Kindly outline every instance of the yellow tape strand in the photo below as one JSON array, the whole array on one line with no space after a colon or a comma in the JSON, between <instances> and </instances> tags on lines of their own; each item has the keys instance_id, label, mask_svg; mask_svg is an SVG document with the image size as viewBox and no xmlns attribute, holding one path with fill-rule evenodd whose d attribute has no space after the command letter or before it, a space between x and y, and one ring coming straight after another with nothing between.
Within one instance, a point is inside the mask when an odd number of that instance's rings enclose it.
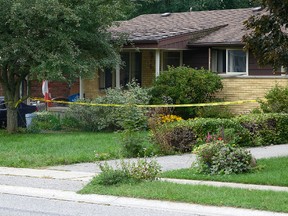
<instances>
[{"instance_id":1,"label":"yellow tape strand","mask_svg":"<svg viewBox=\"0 0 288 216\"><path fill-rule=\"evenodd\" d=\"M31 100L40 101L48 103L55 103L68 104L72 104L88 106L93 106L112 107L121 107L134 106L144 108L153 108L164 107L168 108L187 107L192 107L211 106L231 105L234 105L246 103L254 103L258 101L256 100L247 100L228 102L219 102L209 103L189 104L169 104L151 105L147 105L127 104L98 104L94 103L76 102L59 101L51 100L46 100L42 98L30 98Z\"/></svg>"}]
</instances>

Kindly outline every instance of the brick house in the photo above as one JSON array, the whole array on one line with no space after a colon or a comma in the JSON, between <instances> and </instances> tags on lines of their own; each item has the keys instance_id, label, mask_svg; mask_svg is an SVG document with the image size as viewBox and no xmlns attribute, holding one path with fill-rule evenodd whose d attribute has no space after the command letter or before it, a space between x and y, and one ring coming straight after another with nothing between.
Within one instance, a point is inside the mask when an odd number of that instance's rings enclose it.
<instances>
[{"instance_id":1,"label":"brick house","mask_svg":"<svg viewBox=\"0 0 288 216\"><path fill-rule=\"evenodd\" d=\"M216 72L223 77L224 90L219 94L228 101L242 100L262 98L267 90L274 86L275 84L284 85L288 84L288 77L281 75L281 73L274 74L272 67L259 67L256 60L251 52L243 50L242 36L246 33L243 23L247 19L254 14L261 13L256 9L242 9L205 11L178 13L152 14L142 15L127 21L120 22L118 26L111 29L114 34L119 33L125 33L128 37L128 42L123 48L121 55L124 66L118 67L113 71L106 71L98 73L98 80L94 84L98 83L97 90L108 87L117 87L126 83L134 78L138 80L142 86L149 86L156 77L163 71L167 69L168 65L177 67L183 65L195 68L204 68ZM231 107L236 112L242 112L258 105L256 104L245 104L245 105ZM90 97L97 94L89 81L85 87L85 94Z\"/></svg>"},{"instance_id":2,"label":"brick house","mask_svg":"<svg viewBox=\"0 0 288 216\"><path fill-rule=\"evenodd\" d=\"M79 92L81 97L94 98L102 94L103 89L123 86L128 82L135 78L143 87L149 87L157 76L169 66L179 66L183 65L195 68L204 68L216 72L223 77L224 90L219 94L227 101L244 100L262 98L267 90L271 89L277 82L280 86L288 84L288 76L274 73L271 67L259 67L256 60L250 51L243 51L242 37L245 33L243 22L251 16L259 11L250 8L246 9L238 9L176 13L154 14L142 15L130 20L121 22L116 26L110 29L113 34L124 33L127 37L127 43L123 48L121 54L123 64L118 66L113 70L96 71L94 79L82 80L70 87L65 84L55 84L51 84L52 97L66 97L71 94ZM230 106L236 112L242 112L250 109L258 105L250 103L239 106ZM41 85L36 83L32 85L32 91L34 96L41 94ZM52 86L56 85L56 89Z\"/></svg>"}]
</instances>

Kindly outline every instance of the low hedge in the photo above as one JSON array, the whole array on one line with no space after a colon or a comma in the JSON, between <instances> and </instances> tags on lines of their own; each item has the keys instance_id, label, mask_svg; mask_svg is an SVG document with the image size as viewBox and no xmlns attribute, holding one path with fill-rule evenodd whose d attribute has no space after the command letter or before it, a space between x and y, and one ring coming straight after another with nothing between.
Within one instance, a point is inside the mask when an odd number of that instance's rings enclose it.
<instances>
[{"instance_id":1,"label":"low hedge","mask_svg":"<svg viewBox=\"0 0 288 216\"><path fill-rule=\"evenodd\" d=\"M267 113L265 114L253 114L240 116L235 119L240 125L248 130L252 138L252 142L253 146L260 146L274 144L279 144L288 143L288 114L274 113Z\"/></svg>"},{"instance_id":2,"label":"low hedge","mask_svg":"<svg viewBox=\"0 0 288 216\"><path fill-rule=\"evenodd\" d=\"M193 147L205 143L207 138L218 139L223 139L228 142L244 147L258 146L274 144L279 144L288 143L288 114L249 114L230 119L224 119L202 118L194 119L161 125L152 131L152 137L157 144L159 144L163 152L177 151L180 152L187 152L192 151Z\"/></svg>"}]
</instances>

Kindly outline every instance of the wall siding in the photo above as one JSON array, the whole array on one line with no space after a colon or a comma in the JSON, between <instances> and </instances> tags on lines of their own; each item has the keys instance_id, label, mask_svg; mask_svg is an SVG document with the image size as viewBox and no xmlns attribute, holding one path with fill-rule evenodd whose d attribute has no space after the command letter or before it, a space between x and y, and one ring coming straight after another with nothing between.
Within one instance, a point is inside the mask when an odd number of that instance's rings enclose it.
<instances>
[{"instance_id":1,"label":"wall siding","mask_svg":"<svg viewBox=\"0 0 288 216\"><path fill-rule=\"evenodd\" d=\"M266 92L272 88L277 84L281 86L285 86L288 85L288 77L250 77L252 78L247 77L243 78L238 77L236 78L223 78L222 80L224 87L222 91L216 95L219 97L224 98L225 102L226 101L251 100L264 98ZM247 103L239 105L233 105L229 106L230 110L235 113L246 113L259 106L258 103Z\"/></svg>"},{"instance_id":2,"label":"wall siding","mask_svg":"<svg viewBox=\"0 0 288 216\"><path fill-rule=\"evenodd\" d=\"M209 67L209 49L207 48L200 48L196 50L187 50L183 51L183 63L186 67L187 66L194 68L198 68L199 69L203 67L203 68L208 69Z\"/></svg>"},{"instance_id":3,"label":"wall siding","mask_svg":"<svg viewBox=\"0 0 288 216\"><path fill-rule=\"evenodd\" d=\"M273 68L270 66L266 66L260 67L257 62L256 58L254 56L250 51L249 54L249 75L252 76L260 76L258 75L267 76L273 76Z\"/></svg>"}]
</instances>

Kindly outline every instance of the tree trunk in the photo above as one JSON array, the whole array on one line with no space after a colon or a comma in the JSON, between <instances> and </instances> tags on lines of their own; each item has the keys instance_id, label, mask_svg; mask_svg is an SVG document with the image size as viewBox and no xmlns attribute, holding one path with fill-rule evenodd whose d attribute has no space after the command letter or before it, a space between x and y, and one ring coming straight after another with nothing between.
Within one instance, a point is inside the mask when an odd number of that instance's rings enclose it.
<instances>
[{"instance_id":1,"label":"tree trunk","mask_svg":"<svg viewBox=\"0 0 288 216\"><path fill-rule=\"evenodd\" d=\"M13 133L17 132L18 124L17 113L17 109L13 107L10 107L8 104L7 111L7 129L8 133Z\"/></svg>"}]
</instances>

